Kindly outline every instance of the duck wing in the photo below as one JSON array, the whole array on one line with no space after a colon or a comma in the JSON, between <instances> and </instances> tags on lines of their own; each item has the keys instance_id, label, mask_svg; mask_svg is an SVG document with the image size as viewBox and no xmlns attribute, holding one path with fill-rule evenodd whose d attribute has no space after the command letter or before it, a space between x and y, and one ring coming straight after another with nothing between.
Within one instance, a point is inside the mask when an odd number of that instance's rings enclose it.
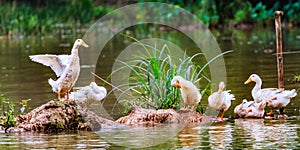
<instances>
[{"instance_id":1,"label":"duck wing","mask_svg":"<svg viewBox=\"0 0 300 150\"><path fill-rule=\"evenodd\" d=\"M216 92L212 93L208 98L208 102L210 103L208 103L210 107L215 109L219 109L221 108L223 103L222 98L222 94L218 93L219 92Z\"/></svg>"},{"instance_id":2,"label":"duck wing","mask_svg":"<svg viewBox=\"0 0 300 150\"><path fill-rule=\"evenodd\" d=\"M260 92L263 96L263 97L267 99L276 100L278 98L292 98L296 96L297 94L295 89L291 90L287 90L275 88L264 88L266 89L261 89Z\"/></svg>"},{"instance_id":3,"label":"duck wing","mask_svg":"<svg viewBox=\"0 0 300 150\"><path fill-rule=\"evenodd\" d=\"M49 55L45 54L47 55L33 55L29 56L32 61L40 63L46 66L49 66L55 73L57 77L60 77L61 75L64 71L66 67L69 63L69 61L70 55Z\"/></svg>"}]
</instances>

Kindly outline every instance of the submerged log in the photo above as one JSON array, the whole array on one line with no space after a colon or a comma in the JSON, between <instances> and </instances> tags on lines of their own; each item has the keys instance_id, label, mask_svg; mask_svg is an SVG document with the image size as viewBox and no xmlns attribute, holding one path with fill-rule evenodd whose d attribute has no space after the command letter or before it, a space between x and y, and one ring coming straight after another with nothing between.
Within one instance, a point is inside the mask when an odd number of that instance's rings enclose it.
<instances>
[{"instance_id":1,"label":"submerged log","mask_svg":"<svg viewBox=\"0 0 300 150\"><path fill-rule=\"evenodd\" d=\"M195 111L187 110L181 110L177 112L176 111L172 109L168 109L152 110L139 107L133 107L129 115L119 118L116 122L124 124L133 124L152 125L156 125L162 123L197 123L202 122L203 118L204 120L204 115L201 114Z\"/></svg>"}]
</instances>

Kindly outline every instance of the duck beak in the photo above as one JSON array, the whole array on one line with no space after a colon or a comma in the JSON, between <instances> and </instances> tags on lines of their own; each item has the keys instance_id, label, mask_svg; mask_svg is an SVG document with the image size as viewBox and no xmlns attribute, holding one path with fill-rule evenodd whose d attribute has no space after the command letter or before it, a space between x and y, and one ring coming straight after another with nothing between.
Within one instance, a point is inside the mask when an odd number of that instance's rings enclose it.
<instances>
[{"instance_id":1,"label":"duck beak","mask_svg":"<svg viewBox=\"0 0 300 150\"><path fill-rule=\"evenodd\" d=\"M181 85L177 83L173 84L172 85L172 86L177 88L181 88Z\"/></svg>"},{"instance_id":2,"label":"duck beak","mask_svg":"<svg viewBox=\"0 0 300 150\"><path fill-rule=\"evenodd\" d=\"M180 84L176 84L176 86L174 87L181 88L181 85Z\"/></svg>"},{"instance_id":3,"label":"duck beak","mask_svg":"<svg viewBox=\"0 0 300 150\"><path fill-rule=\"evenodd\" d=\"M90 47L83 41L82 40L81 46L83 46L87 48L88 47Z\"/></svg>"},{"instance_id":4,"label":"duck beak","mask_svg":"<svg viewBox=\"0 0 300 150\"><path fill-rule=\"evenodd\" d=\"M251 78L247 78L249 79L243 83L245 84L249 84L248 83L252 82Z\"/></svg>"}]
</instances>

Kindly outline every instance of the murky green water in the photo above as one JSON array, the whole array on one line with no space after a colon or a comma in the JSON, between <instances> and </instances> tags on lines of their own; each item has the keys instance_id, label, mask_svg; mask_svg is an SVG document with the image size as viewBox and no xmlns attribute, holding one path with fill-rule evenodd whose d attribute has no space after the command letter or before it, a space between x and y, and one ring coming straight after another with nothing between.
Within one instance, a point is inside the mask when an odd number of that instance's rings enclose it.
<instances>
[{"instance_id":1,"label":"murky green water","mask_svg":"<svg viewBox=\"0 0 300 150\"><path fill-rule=\"evenodd\" d=\"M251 148L258 149L273 148L296 149L300 148L299 139L300 123L299 118L300 94L288 105L285 111L290 116L288 120L238 119L230 119L226 122L195 126L188 126L184 128L165 125L157 127L117 127L105 128L101 131L97 132L70 132L50 134L29 133L19 134L0 134L0 147L7 149L50 149L54 148L63 149L97 149L101 148L116 149L127 149L122 146L140 147L143 145L153 146L153 149L159 148L170 149L202 149L206 148L219 149L232 149ZM60 39L54 36L40 39L35 38L17 39L1 39L0 44L0 93L2 93L11 100L17 102L22 99L31 99L29 105L34 108L52 99L56 98L56 94L52 92L47 80L51 77L55 79L55 75L51 69L30 61L28 55L43 53L62 54L69 53L71 48L67 46L72 43L74 39ZM243 84L251 73L258 73L262 78L264 87L277 87L276 56L272 54L275 53L275 34L272 29L256 29L258 30L245 31L233 30L213 31L222 51L230 50L234 50L234 52L224 55L227 73L227 89L232 90L236 97L230 109L225 115L225 117L233 118L233 110L235 106L241 103L243 98L251 99L250 92L254 84L246 85ZM89 74L88 69L95 70L96 74L105 78L111 71L112 65L117 55L129 44L123 36L116 36L105 47L98 59L98 64L88 64L82 62L83 67L81 75L83 81L79 81L77 85L81 85L93 79L87 77L83 74ZM286 89L299 88L299 83L291 83L294 74L300 74L300 54L294 53L284 55L284 76ZM179 45L180 48L191 50L191 54L199 49L187 38L177 32L162 31L162 35L153 35L149 37L163 38ZM284 41L283 47L285 52L295 52L300 50L300 32L296 29L285 29L283 33ZM110 115L114 117L120 114L110 111L115 103L115 98L112 93L104 102L104 107L108 113L116 113ZM81 49L80 56L99 55L97 54L89 53L88 49ZM205 95L201 102L205 107L207 104L207 95ZM147 33L144 38L149 38ZM99 79L97 83L103 83ZM127 135L133 134L130 138ZM112 89L108 85L107 89ZM166 137L162 136L166 133Z\"/></svg>"}]
</instances>

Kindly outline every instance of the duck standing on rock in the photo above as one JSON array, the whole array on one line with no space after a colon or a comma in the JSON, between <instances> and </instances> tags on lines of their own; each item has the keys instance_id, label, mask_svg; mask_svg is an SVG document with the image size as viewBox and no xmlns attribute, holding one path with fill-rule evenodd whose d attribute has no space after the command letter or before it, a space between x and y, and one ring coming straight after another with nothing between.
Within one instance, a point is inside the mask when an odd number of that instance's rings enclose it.
<instances>
[{"instance_id":1,"label":"duck standing on rock","mask_svg":"<svg viewBox=\"0 0 300 150\"><path fill-rule=\"evenodd\" d=\"M229 108L231 105L231 100L235 100L235 96L234 95L230 93L230 90L224 91L225 86L224 82L220 82L218 91L213 93L213 94L208 97L209 106L213 108L222 112L221 116L216 118L220 118L222 120L225 113Z\"/></svg>"},{"instance_id":2,"label":"duck standing on rock","mask_svg":"<svg viewBox=\"0 0 300 150\"><path fill-rule=\"evenodd\" d=\"M74 44L71 53L71 55L50 55L46 54L42 55L33 55L29 56L32 61L40 63L46 66L49 66L55 73L57 77L59 77L55 82L51 77L48 81L48 82L51 86L53 91L58 94L58 99L60 100L61 99L60 94L62 94L66 93L67 97L67 101L69 98L69 93L72 88L76 82L80 73L80 63L78 54L78 50L80 46L89 47L82 39L77 39Z\"/></svg>"},{"instance_id":3,"label":"duck standing on rock","mask_svg":"<svg viewBox=\"0 0 300 150\"><path fill-rule=\"evenodd\" d=\"M182 98L184 103L184 107L182 108L186 109L187 106L190 106L193 111L196 105L197 106L200 101L202 97L198 89L192 82L187 80L180 76L176 76L172 79L171 84L172 86L178 88L180 88Z\"/></svg>"},{"instance_id":4,"label":"duck standing on rock","mask_svg":"<svg viewBox=\"0 0 300 150\"><path fill-rule=\"evenodd\" d=\"M283 111L286 106L290 103L290 99L296 96L297 94L295 89L289 90L280 89L276 88L266 88L262 89L261 87L262 85L262 81L260 77L256 74L252 74L244 84L247 84L251 82L255 82L256 83L251 93L253 98L256 103L260 103L262 101L266 101L267 104L270 108L271 109L268 115L272 115L273 113L273 109L278 109L280 110L280 114L283 115L284 113Z\"/></svg>"}]
</instances>

